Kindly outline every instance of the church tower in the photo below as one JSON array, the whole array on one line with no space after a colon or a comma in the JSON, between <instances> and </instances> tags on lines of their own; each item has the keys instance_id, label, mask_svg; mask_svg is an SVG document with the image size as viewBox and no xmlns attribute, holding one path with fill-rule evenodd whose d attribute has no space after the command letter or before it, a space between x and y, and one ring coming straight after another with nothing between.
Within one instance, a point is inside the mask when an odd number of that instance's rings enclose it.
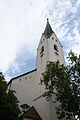
<instances>
[{"instance_id":1,"label":"church tower","mask_svg":"<svg viewBox=\"0 0 80 120\"><path fill-rule=\"evenodd\" d=\"M40 75L44 72L46 65L47 62L49 61L53 61L54 62L58 60L59 60L61 64L65 64L64 56L61 43L59 41L56 35L52 29L49 23L49 22L48 18L47 21L45 29L43 33L42 34L39 44L37 51L37 65L36 63L37 66L36 67L38 71L40 74Z\"/></svg>"}]
</instances>

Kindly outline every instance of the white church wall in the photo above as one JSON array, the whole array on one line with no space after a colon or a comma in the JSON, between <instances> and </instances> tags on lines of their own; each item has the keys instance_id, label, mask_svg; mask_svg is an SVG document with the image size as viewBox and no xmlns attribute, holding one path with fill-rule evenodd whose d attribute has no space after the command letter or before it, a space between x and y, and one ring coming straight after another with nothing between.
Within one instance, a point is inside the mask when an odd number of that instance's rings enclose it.
<instances>
[{"instance_id":1,"label":"white church wall","mask_svg":"<svg viewBox=\"0 0 80 120\"><path fill-rule=\"evenodd\" d=\"M12 84L11 89L15 90L16 92L16 97L17 95L19 102L20 100L20 106L22 104L26 104L24 103L31 105L33 100L35 97L37 93L36 94L37 90L33 90L37 88L33 88L35 87L35 84L36 80L35 82L36 71L33 72L32 72L26 75L20 77L12 81Z\"/></svg>"},{"instance_id":2,"label":"white church wall","mask_svg":"<svg viewBox=\"0 0 80 120\"><path fill-rule=\"evenodd\" d=\"M38 98L40 99L34 100L41 95L41 93L42 95L44 91L41 91L41 87L43 86L39 85L40 81L40 79L36 77L37 75L36 73L38 72L36 71L33 72L18 78L14 80L13 80L11 88L12 89L16 91L16 97L17 95L19 102L20 100L20 105L24 104L28 104L30 106L35 106L36 109L40 115L43 120L49 120L50 118L50 103L46 101L46 99L42 97Z\"/></svg>"},{"instance_id":3,"label":"white church wall","mask_svg":"<svg viewBox=\"0 0 80 120\"><path fill-rule=\"evenodd\" d=\"M55 61L59 60L61 64L65 64L64 56L63 52L62 47L58 39L55 34L54 32L51 37L48 39L47 39L42 35L38 48L37 55L37 65L36 63L37 67L36 65L37 71L38 71L40 75L39 74L39 78L45 70L46 65L47 61L51 61L55 62ZM54 49L54 45L57 45L58 49L58 50L57 54L59 55L56 55L56 51ZM42 54L43 54L42 57L40 53L41 51L41 47L44 46L44 50Z\"/></svg>"},{"instance_id":4,"label":"white church wall","mask_svg":"<svg viewBox=\"0 0 80 120\"><path fill-rule=\"evenodd\" d=\"M47 102L45 98L41 97L41 98L37 100L34 102L35 104L36 109L41 117L42 119L43 120L50 120L50 106L49 102Z\"/></svg>"},{"instance_id":5,"label":"white church wall","mask_svg":"<svg viewBox=\"0 0 80 120\"><path fill-rule=\"evenodd\" d=\"M36 67L40 75L41 77L41 75L44 71L45 69L46 63L48 60L48 50L49 52L48 48L48 44L46 38L42 35L39 45L37 53L37 67ZM44 50L41 54L41 49L43 45L44 46Z\"/></svg>"},{"instance_id":6,"label":"white church wall","mask_svg":"<svg viewBox=\"0 0 80 120\"><path fill-rule=\"evenodd\" d=\"M45 100L47 99L42 96L45 90L45 86L43 85L38 84L40 83L40 79L42 74L45 70L46 65L47 61L54 61L52 62L59 60L61 64L65 64L64 57L61 45L54 32L53 32L51 36L47 39L46 38L46 37L42 34L39 45L37 51L36 69L36 70L32 71L34 72L29 72L28 74L22 75L18 77L13 79L12 81L11 88L12 89L16 91L16 95L19 101L20 101L19 105L26 104L28 104L31 108L31 106L35 106L36 109L43 120L57 120L56 112L55 108L56 104L54 103L48 102ZM58 49L58 51L56 51L54 49L54 45L57 45ZM43 47L44 45L44 49L41 54L42 45ZM57 56L55 53L56 52L59 54ZM25 120L27 120L26 118Z\"/></svg>"},{"instance_id":7,"label":"white church wall","mask_svg":"<svg viewBox=\"0 0 80 120\"><path fill-rule=\"evenodd\" d=\"M54 63L55 61L59 60L61 64L65 64L64 55L63 53L62 47L57 37L56 36L53 32L52 36L50 37L50 39L48 39L48 44L49 44L49 61L53 61ZM58 52L54 50L54 45L56 45L58 49ZM58 53L56 54L56 52ZM58 55L57 55L58 54Z\"/></svg>"},{"instance_id":8,"label":"white church wall","mask_svg":"<svg viewBox=\"0 0 80 120\"><path fill-rule=\"evenodd\" d=\"M43 94L46 90L45 90L45 86L44 85L40 85L38 84L38 86L37 86L38 88L37 89L39 89L38 96L35 97L38 98L37 100L34 101L34 105L35 105L36 109L42 118L43 118L43 120L57 120L57 115L56 114L55 106L57 105L55 103L53 103L50 101L50 102L49 101L46 101L46 98L40 95L43 95ZM37 73L37 79L35 79L40 82L40 78L38 78L38 73ZM37 97L41 96L40 98ZM38 72L38 71L37 71Z\"/></svg>"}]
</instances>

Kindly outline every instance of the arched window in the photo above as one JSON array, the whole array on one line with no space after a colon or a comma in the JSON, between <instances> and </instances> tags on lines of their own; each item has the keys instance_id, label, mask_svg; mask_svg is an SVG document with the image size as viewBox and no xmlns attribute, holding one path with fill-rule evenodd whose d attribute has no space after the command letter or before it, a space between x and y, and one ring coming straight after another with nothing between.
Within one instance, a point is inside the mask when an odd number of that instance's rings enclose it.
<instances>
[{"instance_id":1,"label":"arched window","mask_svg":"<svg viewBox=\"0 0 80 120\"><path fill-rule=\"evenodd\" d=\"M41 47L40 57L41 57L45 54L43 53L44 51L44 46Z\"/></svg>"},{"instance_id":2,"label":"arched window","mask_svg":"<svg viewBox=\"0 0 80 120\"><path fill-rule=\"evenodd\" d=\"M56 44L54 44L54 51L55 49L58 53L58 48Z\"/></svg>"},{"instance_id":3,"label":"arched window","mask_svg":"<svg viewBox=\"0 0 80 120\"><path fill-rule=\"evenodd\" d=\"M44 46L42 46L41 49L41 54L44 50Z\"/></svg>"}]
</instances>

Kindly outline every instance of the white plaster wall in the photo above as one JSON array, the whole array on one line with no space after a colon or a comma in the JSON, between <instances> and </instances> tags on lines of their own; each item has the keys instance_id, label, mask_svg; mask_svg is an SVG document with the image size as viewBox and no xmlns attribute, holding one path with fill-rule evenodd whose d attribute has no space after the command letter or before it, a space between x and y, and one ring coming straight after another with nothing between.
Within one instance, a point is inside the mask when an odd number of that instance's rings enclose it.
<instances>
[{"instance_id":1,"label":"white plaster wall","mask_svg":"<svg viewBox=\"0 0 80 120\"><path fill-rule=\"evenodd\" d=\"M38 48L37 55L37 80L40 80L40 78L42 74L45 70L46 65L47 61L51 61L55 62L55 61L59 60L61 64L65 64L64 56L63 52L62 47L58 39L55 34L54 32L50 38L46 40L46 38L42 35ZM47 116L47 120L57 120L56 112L55 108L56 104L54 103L47 103L45 99L44 98L40 98L41 102L41 106L37 107L40 108L41 111L46 111L42 113L42 118L43 116L44 120L46 120L45 116ZM54 47L54 44L56 44L58 48L59 52L58 51L59 56L58 57L55 53ZM41 48L43 45L44 47L44 52L43 52L44 54L41 58L40 55ZM45 90L45 86L41 86L40 89L40 93L43 94ZM40 105L40 103L36 104L39 105ZM44 106L44 109L41 108ZM36 101L39 102L39 101L40 100ZM52 38L53 36L53 40Z\"/></svg>"},{"instance_id":2,"label":"white plaster wall","mask_svg":"<svg viewBox=\"0 0 80 120\"><path fill-rule=\"evenodd\" d=\"M36 100L34 100L38 97L43 94L45 90L45 86L39 85L40 81L40 78L42 74L45 70L46 62L49 61L53 61L60 60L61 63L65 63L64 58L64 57L61 45L56 36L54 32L50 38L50 39L45 40L47 39L42 35L38 48L37 53L37 57L36 66L37 70L35 71L18 78L12 81L12 84L11 89L15 90L16 92L16 97L17 95L19 102L20 100L20 105L23 104L27 104L31 106L34 106L40 115L43 120L57 120L55 109L55 104L51 103L52 102L47 102L45 98L41 97L40 98ZM54 52L54 45L55 43L58 47L59 51L59 56L56 56ZM40 58L41 47L44 46L44 53L43 51L44 55L41 57ZM53 36L54 40L52 38ZM57 42L56 40L57 39Z\"/></svg>"},{"instance_id":3,"label":"white plaster wall","mask_svg":"<svg viewBox=\"0 0 80 120\"><path fill-rule=\"evenodd\" d=\"M64 55L61 44L60 43L56 35L55 34L54 32L51 37L48 39L46 39L42 34L42 37L41 37L39 45L37 50L37 54L36 67L38 72L39 72L38 76L40 77L45 70L46 64L48 61L53 61L54 62L58 60L59 60L61 64L65 64ZM55 44L56 44L58 48L59 52L58 51L58 55L55 54L54 45ZM45 54L41 57L40 58L41 47L44 46L44 50L43 54Z\"/></svg>"},{"instance_id":4,"label":"white plaster wall","mask_svg":"<svg viewBox=\"0 0 80 120\"><path fill-rule=\"evenodd\" d=\"M46 63L49 59L49 53L48 55L49 51L48 46L48 42L44 36L42 34L42 37L41 37L39 45L37 51L37 55L36 66L38 73L39 71L40 77L41 75L45 70ZM44 51L43 54L45 54L41 57L40 53L41 51L41 47L44 46Z\"/></svg>"},{"instance_id":5,"label":"white plaster wall","mask_svg":"<svg viewBox=\"0 0 80 120\"><path fill-rule=\"evenodd\" d=\"M36 70L35 72L33 72L24 76L18 78L14 80L13 80L11 88L12 89L16 91L16 95L18 99L20 102L19 106L20 105L23 104L27 104L31 106L34 106L40 115L43 120L50 120L50 114L49 103L44 99L46 98L41 97L41 98L35 101L33 100L36 98L40 96L43 92L41 92L41 86L39 85L40 79L35 76L37 76L36 72L37 74ZM24 78L28 77L27 78L27 79Z\"/></svg>"},{"instance_id":6,"label":"white plaster wall","mask_svg":"<svg viewBox=\"0 0 80 120\"><path fill-rule=\"evenodd\" d=\"M58 60L59 60L61 64L65 64L64 56L63 52L62 47L58 39L54 33L53 33L51 37L50 38L49 40L48 38L49 51L49 61L53 61L54 62ZM58 51L58 55L55 54L54 45L54 44L57 45L59 53ZM53 38L53 39L52 40L52 38Z\"/></svg>"},{"instance_id":7,"label":"white plaster wall","mask_svg":"<svg viewBox=\"0 0 80 120\"><path fill-rule=\"evenodd\" d=\"M44 90L42 86L40 85L39 84L40 79L37 77L36 78L37 74L36 75L37 71L35 71L31 73L24 76L18 78L14 80L13 80L11 88L12 89L16 91L16 97L17 95L19 102L20 100L20 105L23 104L27 104L31 106L34 106L39 114L43 120L53 120L51 116L54 114L52 113L51 112L51 106L52 106L50 102L47 102L45 98L41 97L38 99L34 101L34 99L35 99L41 95L42 93L43 95ZM27 79L24 78L28 77L27 78Z\"/></svg>"},{"instance_id":8,"label":"white plaster wall","mask_svg":"<svg viewBox=\"0 0 80 120\"><path fill-rule=\"evenodd\" d=\"M16 97L17 95L19 102L20 100L20 105L23 104L28 103L26 104L31 105L33 101L33 100L36 96L37 92L38 91L34 89L36 89L35 84L37 84L35 78L36 80L35 75L36 77L36 72L36 71L29 74L25 75L14 80L13 80L11 88L12 89L16 91Z\"/></svg>"}]
</instances>

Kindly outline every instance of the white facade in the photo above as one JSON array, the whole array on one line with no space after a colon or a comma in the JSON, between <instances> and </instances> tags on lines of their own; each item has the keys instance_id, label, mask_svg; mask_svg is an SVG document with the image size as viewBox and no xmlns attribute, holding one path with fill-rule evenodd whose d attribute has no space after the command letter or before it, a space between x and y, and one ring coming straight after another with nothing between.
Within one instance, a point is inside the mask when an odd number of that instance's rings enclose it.
<instances>
[{"instance_id":1,"label":"white facade","mask_svg":"<svg viewBox=\"0 0 80 120\"><path fill-rule=\"evenodd\" d=\"M35 106L35 107L42 119L43 120L57 120L55 109L56 104L55 103L47 102L45 98L42 97L42 95L44 92L44 86L43 86L39 84L40 82L40 78L42 74L45 70L46 65L47 61L53 61L53 62L57 60L59 60L61 64L65 64L63 51L62 48L62 47L58 39L55 34L52 30L48 21L47 22L46 27L44 32L41 37L39 45L37 51L37 52L36 69L32 71L19 76L12 79L9 84L10 88L16 91L16 95L18 99L21 102L19 103L20 105L24 104L28 104L30 106Z\"/></svg>"}]
</instances>

